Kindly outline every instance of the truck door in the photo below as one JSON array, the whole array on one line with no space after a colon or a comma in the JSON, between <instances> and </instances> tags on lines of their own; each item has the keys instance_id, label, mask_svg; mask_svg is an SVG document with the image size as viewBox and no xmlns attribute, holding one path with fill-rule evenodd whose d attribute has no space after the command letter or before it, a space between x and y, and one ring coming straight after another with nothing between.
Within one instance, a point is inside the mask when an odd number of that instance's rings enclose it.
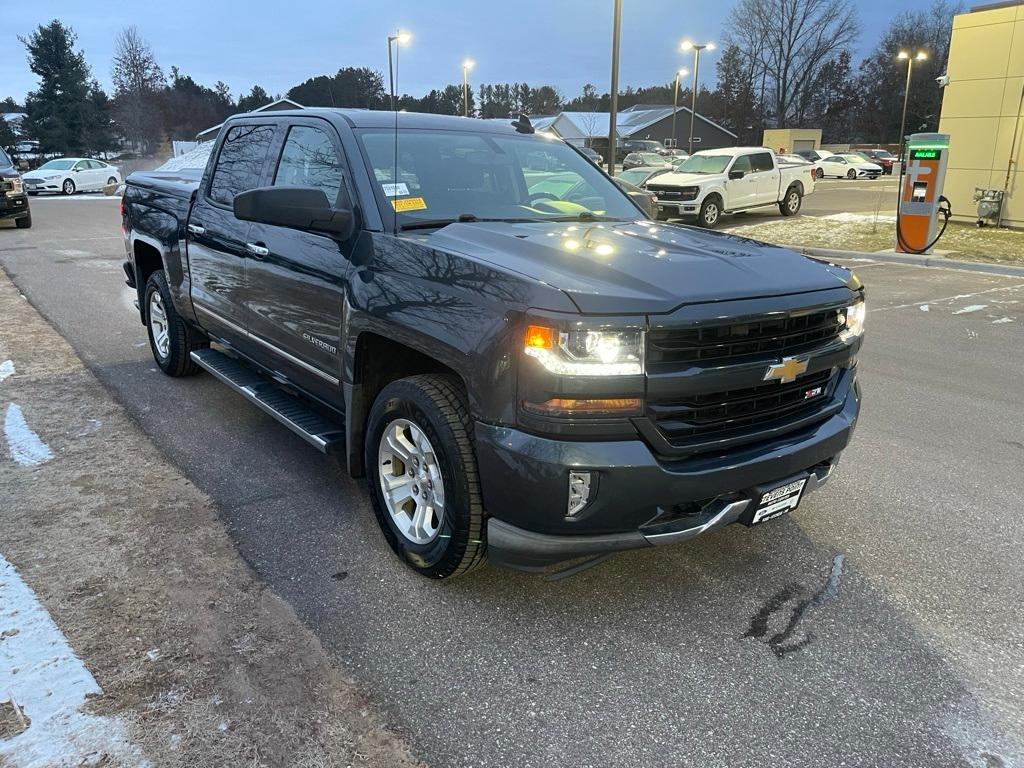
<instances>
[{"instance_id":1,"label":"truck door","mask_svg":"<svg viewBox=\"0 0 1024 768\"><path fill-rule=\"evenodd\" d=\"M245 346L248 322L245 295L246 245L250 224L236 219L233 212L233 199L236 194L260 186L277 129L273 124L258 124L244 121L229 128L222 138L211 171L198 192L188 222L188 262L190 271L192 300L200 323L221 338Z\"/></svg>"},{"instance_id":2,"label":"truck door","mask_svg":"<svg viewBox=\"0 0 1024 768\"><path fill-rule=\"evenodd\" d=\"M247 301L252 339L264 348L260 362L315 391L335 394L341 375L341 342L343 310L351 263L349 259L357 234L344 243L328 235L254 222L246 238L250 246L247 256ZM315 187L323 190L333 205L341 198L356 200L351 177L336 129L327 121L317 118L288 118L282 121L282 141L268 184Z\"/></svg>"},{"instance_id":3,"label":"truck door","mask_svg":"<svg viewBox=\"0 0 1024 768\"><path fill-rule=\"evenodd\" d=\"M736 210L755 205L757 182L756 178L753 174L750 155L741 155L736 157L728 172L743 172L743 177L738 179L730 178L727 182L727 198L726 205L729 210Z\"/></svg>"},{"instance_id":4,"label":"truck door","mask_svg":"<svg viewBox=\"0 0 1024 768\"><path fill-rule=\"evenodd\" d=\"M756 205L765 205L778 202L781 197L780 185L781 177L781 172L776 166L771 152L760 152L750 156L754 176L756 180Z\"/></svg>"}]
</instances>

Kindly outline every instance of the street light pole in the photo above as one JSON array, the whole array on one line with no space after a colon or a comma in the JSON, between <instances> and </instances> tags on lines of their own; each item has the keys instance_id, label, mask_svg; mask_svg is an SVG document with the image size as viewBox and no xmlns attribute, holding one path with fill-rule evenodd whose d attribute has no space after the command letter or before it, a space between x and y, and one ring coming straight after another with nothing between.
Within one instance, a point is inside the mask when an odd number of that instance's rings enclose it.
<instances>
[{"instance_id":1,"label":"street light pole","mask_svg":"<svg viewBox=\"0 0 1024 768\"><path fill-rule=\"evenodd\" d=\"M694 75L692 93L690 125L689 140L689 146L688 150L689 154L693 154L694 122L695 118L696 102L699 78L699 58L702 50L713 50L715 45L711 42L700 44L695 44L689 41L683 41L680 48L684 51L694 49Z\"/></svg>"},{"instance_id":2,"label":"street light pole","mask_svg":"<svg viewBox=\"0 0 1024 768\"><path fill-rule=\"evenodd\" d=\"M676 128L676 118L677 114L680 79L689 73L686 69L679 69L676 74L674 85L673 116L672 114L672 131L673 147L678 147L678 140Z\"/></svg>"},{"instance_id":3,"label":"street light pole","mask_svg":"<svg viewBox=\"0 0 1024 768\"><path fill-rule=\"evenodd\" d=\"M903 162L902 153L904 142L905 126L912 72L913 61L923 61L927 59L927 54L923 51L918 51L913 58L908 51L900 51L897 56L898 60L907 60L907 70L904 99L902 112L900 134L900 161Z\"/></svg>"},{"instance_id":4,"label":"street light pole","mask_svg":"<svg viewBox=\"0 0 1024 768\"><path fill-rule=\"evenodd\" d=\"M611 87L608 142L608 175L614 175L616 148L616 132L618 77L621 24L622 0L614 0L614 14L613 21Z\"/></svg>"},{"instance_id":5,"label":"street light pole","mask_svg":"<svg viewBox=\"0 0 1024 768\"><path fill-rule=\"evenodd\" d=\"M464 84L464 116L469 118L468 94L469 96L468 83L468 72L475 64L474 60L466 59L462 64Z\"/></svg>"},{"instance_id":6,"label":"street light pole","mask_svg":"<svg viewBox=\"0 0 1024 768\"><path fill-rule=\"evenodd\" d=\"M391 111L395 111L396 106L395 99L395 65L393 61L392 44L404 45L408 43L411 38L409 33L398 30L395 35L391 35L387 36L388 57L389 82L390 102Z\"/></svg>"}]
</instances>

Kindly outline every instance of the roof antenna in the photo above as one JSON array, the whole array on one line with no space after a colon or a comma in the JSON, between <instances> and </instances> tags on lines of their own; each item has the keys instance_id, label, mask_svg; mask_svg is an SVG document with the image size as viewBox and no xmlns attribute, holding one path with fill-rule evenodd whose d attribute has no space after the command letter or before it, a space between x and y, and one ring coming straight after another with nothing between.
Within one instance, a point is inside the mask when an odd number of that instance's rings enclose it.
<instances>
[{"instance_id":1,"label":"roof antenna","mask_svg":"<svg viewBox=\"0 0 1024 768\"><path fill-rule=\"evenodd\" d=\"M520 113L517 120L511 122L511 125L515 128L517 132L527 134L532 134L536 132L532 125L528 116L522 113Z\"/></svg>"}]
</instances>

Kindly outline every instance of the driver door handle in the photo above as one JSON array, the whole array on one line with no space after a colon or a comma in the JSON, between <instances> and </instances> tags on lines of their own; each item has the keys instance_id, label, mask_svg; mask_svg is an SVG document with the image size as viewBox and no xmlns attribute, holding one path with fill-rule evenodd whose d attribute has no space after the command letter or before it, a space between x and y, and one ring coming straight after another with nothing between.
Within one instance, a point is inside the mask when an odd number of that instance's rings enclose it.
<instances>
[{"instance_id":1,"label":"driver door handle","mask_svg":"<svg viewBox=\"0 0 1024 768\"><path fill-rule=\"evenodd\" d=\"M206 231L204 227L198 225L192 224L187 225L188 232L194 235L203 235Z\"/></svg>"},{"instance_id":2,"label":"driver door handle","mask_svg":"<svg viewBox=\"0 0 1024 768\"><path fill-rule=\"evenodd\" d=\"M260 244L254 243L246 243L246 250L251 254L257 258L263 258L269 255L269 249Z\"/></svg>"}]
</instances>

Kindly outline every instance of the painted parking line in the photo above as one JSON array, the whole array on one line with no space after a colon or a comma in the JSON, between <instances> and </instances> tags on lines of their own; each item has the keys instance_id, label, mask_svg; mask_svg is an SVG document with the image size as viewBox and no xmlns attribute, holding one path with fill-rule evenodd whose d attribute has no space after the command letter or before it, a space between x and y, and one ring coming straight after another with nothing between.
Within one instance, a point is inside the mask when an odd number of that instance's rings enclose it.
<instances>
[{"instance_id":1,"label":"painted parking line","mask_svg":"<svg viewBox=\"0 0 1024 768\"><path fill-rule=\"evenodd\" d=\"M0 705L15 716L14 735L0 739L0 764L12 766L74 766L99 764L100 760L127 766L148 766L140 750L130 743L124 723L118 717L93 715L82 710L88 697L101 694L102 690L86 667L76 655L62 632L11 563L0 554Z\"/></svg>"}]
</instances>

